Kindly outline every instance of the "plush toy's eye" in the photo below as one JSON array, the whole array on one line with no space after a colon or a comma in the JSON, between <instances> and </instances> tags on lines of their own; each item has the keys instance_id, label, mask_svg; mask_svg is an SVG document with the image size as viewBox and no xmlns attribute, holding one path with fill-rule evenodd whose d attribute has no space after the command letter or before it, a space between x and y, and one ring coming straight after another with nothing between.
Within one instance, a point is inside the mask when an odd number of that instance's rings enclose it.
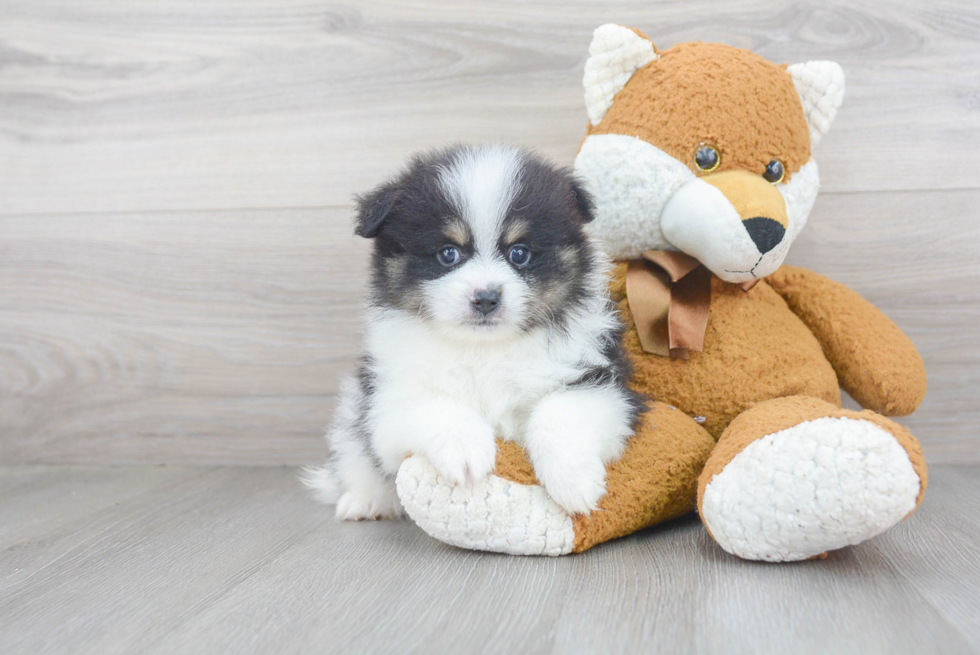
<instances>
[{"instance_id":1,"label":"plush toy's eye","mask_svg":"<svg viewBox=\"0 0 980 655\"><path fill-rule=\"evenodd\" d=\"M694 153L694 166L700 173L709 173L717 168L721 165L721 153L713 146L702 143Z\"/></svg>"},{"instance_id":2,"label":"plush toy's eye","mask_svg":"<svg viewBox=\"0 0 980 655\"><path fill-rule=\"evenodd\" d=\"M458 263L461 258L459 251L456 247L450 246L444 246L437 254L437 258L440 264L444 266L452 266Z\"/></svg>"},{"instance_id":3,"label":"plush toy's eye","mask_svg":"<svg viewBox=\"0 0 980 655\"><path fill-rule=\"evenodd\" d=\"M717 169L720 164L721 157L719 151L713 146L701 143L694 153L694 163L696 168L703 173L709 173Z\"/></svg>"},{"instance_id":4,"label":"plush toy's eye","mask_svg":"<svg viewBox=\"0 0 980 655\"><path fill-rule=\"evenodd\" d=\"M531 256L531 251L527 246L520 244L511 247L508 257L511 262L518 267L523 267L528 264Z\"/></svg>"},{"instance_id":5,"label":"plush toy's eye","mask_svg":"<svg viewBox=\"0 0 980 655\"><path fill-rule=\"evenodd\" d=\"M763 175L766 180L773 184L781 182L785 175L784 167L781 161L777 159L772 159L767 166Z\"/></svg>"}]
</instances>

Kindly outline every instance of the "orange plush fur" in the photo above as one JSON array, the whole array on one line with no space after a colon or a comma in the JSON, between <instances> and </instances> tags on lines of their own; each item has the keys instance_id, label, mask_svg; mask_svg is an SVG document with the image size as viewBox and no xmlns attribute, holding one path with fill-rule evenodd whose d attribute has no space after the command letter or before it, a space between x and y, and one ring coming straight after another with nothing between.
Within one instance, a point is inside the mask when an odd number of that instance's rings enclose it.
<instances>
[{"instance_id":1,"label":"orange plush fur","mask_svg":"<svg viewBox=\"0 0 980 655\"><path fill-rule=\"evenodd\" d=\"M715 145L724 153L718 171L744 170L761 175L772 158L781 159L786 167L787 180L810 158L810 139L800 100L790 77L783 69L748 51L711 43L694 42L680 44L661 53L658 61L637 71L598 126L589 125L587 134L622 134L640 137L681 161L690 164L694 145L703 142Z\"/></svg>"}]
</instances>

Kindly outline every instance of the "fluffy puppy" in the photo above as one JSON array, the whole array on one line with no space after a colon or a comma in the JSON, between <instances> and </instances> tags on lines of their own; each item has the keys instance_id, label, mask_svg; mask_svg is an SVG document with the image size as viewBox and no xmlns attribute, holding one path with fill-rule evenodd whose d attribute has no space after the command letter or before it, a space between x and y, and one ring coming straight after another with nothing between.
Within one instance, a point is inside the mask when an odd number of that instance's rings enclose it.
<instances>
[{"instance_id":1,"label":"fluffy puppy","mask_svg":"<svg viewBox=\"0 0 980 655\"><path fill-rule=\"evenodd\" d=\"M410 454L425 455L448 482L465 485L485 477L495 468L496 437L517 442L526 450L541 483L556 502L572 513L591 511L605 492L605 465L620 456L633 429L641 403L626 386L630 368L620 348L621 324L607 296L607 262L582 229L594 217L591 197L567 170L557 169L529 152L507 146L455 147L415 157L399 176L358 199L356 234L374 240L371 289L364 352L356 372L342 383L335 419L327 435L332 454L324 467L309 471L306 480L323 502L336 503L337 518L354 520L395 516L401 513L393 479L401 463Z\"/></svg>"}]
</instances>

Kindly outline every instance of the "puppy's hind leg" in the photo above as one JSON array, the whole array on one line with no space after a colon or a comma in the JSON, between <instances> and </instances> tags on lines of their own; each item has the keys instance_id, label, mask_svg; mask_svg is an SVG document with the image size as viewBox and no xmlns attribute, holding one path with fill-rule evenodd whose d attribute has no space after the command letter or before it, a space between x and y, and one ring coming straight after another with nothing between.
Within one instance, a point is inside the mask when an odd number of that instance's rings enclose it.
<instances>
[{"instance_id":1,"label":"puppy's hind leg","mask_svg":"<svg viewBox=\"0 0 980 655\"><path fill-rule=\"evenodd\" d=\"M396 517L402 515L402 507L394 487L394 477L385 475L378 460L370 450L369 436L364 429L364 396L354 380L348 379L341 383L340 396L333 425L327 436L331 449L331 456L324 466L305 470L302 479L304 484L313 491L315 497L322 502L336 505L336 519L341 520L360 520Z\"/></svg>"},{"instance_id":2,"label":"puppy's hind leg","mask_svg":"<svg viewBox=\"0 0 980 655\"><path fill-rule=\"evenodd\" d=\"M363 453L338 453L338 474L342 482L343 492L337 502L336 509L336 519L341 520L373 520L398 517L402 514L402 507L397 495L393 478L384 475L378 467L376 460Z\"/></svg>"},{"instance_id":3,"label":"puppy's hind leg","mask_svg":"<svg viewBox=\"0 0 980 655\"><path fill-rule=\"evenodd\" d=\"M402 515L402 507L395 490L394 480L381 472L374 459L364 452L360 444L353 441L335 441L331 458L323 467L305 470L303 481L313 492L316 499L328 504L336 504L336 519L341 520L373 520L396 517Z\"/></svg>"}]
</instances>

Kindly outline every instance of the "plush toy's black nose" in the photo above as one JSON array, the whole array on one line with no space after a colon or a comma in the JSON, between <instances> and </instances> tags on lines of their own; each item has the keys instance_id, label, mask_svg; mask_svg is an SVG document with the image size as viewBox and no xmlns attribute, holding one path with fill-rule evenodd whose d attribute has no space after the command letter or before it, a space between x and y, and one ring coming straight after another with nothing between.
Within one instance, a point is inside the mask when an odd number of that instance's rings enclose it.
<instances>
[{"instance_id":1,"label":"plush toy's black nose","mask_svg":"<svg viewBox=\"0 0 980 655\"><path fill-rule=\"evenodd\" d=\"M497 290L489 289L476 291L473 296L471 302L475 310L486 316L496 310L499 305L501 293Z\"/></svg>"},{"instance_id":2,"label":"plush toy's black nose","mask_svg":"<svg viewBox=\"0 0 980 655\"><path fill-rule=\"evenodd\" d=\"M745 228L761 254L764 254L770 251L780 243L784 237L786 230L780 223L773 219L766 217L753 217L742 221Z\"/></svg>"}]
</instances>

